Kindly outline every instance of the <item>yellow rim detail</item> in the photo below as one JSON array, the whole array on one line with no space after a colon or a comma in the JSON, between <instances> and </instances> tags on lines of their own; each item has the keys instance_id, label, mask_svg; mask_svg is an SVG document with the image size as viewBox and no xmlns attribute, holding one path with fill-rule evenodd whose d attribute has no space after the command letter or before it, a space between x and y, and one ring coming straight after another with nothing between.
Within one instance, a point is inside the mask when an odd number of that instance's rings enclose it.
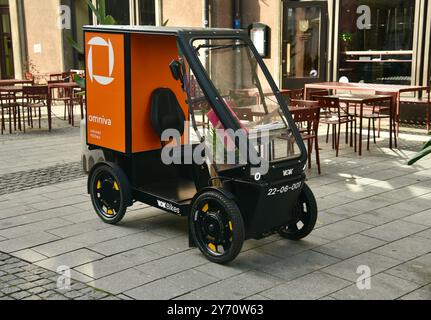
<instances>
[{"instance_id":1,"label":"yellow rim detail","mask_svg":"<svg viewBox=\"0 0 431 320\"><path fill-rule=\"evenodd\" d=\"M233 225L231 221L229 221L229 227L230 231L233 231Z\"/></svg>"},{"instance_id":2,"label":"yellow rim detail","mask_svg":"<svg viewBox=\"0 0 431 320\"><path fill-rule=\"evenodd\" d=\"M97 184L97 188L98 190L101 189L102 186L100 181L98 181Z\"/></svg>"},{"instance_id":3,"label":"yellow rim detail","mask_svg":"<svg viewBox=\"0 0 431 320\"><path fill-rule=\"evenodd\" d=\"M202 210L204 213L207 213L209 209L209 205L207 204L206 203Z\"/></svg>"},{"instance_id":4,"label":"yellow rim detail","mask_svg":"<svg viewBox=\"0 0 431 320\"><path fill-rule=\"evenodd\" d=\"M118 185L117 182L114 182L114 188L117 192L118 191L120 190Z\"/></svg>"},{"instance_id":5,"label":"yellow rim detail","mask_svg":"<svg viewBox=\"0 0 431 320\"><path fill-rule=\"evenodd\" d=\"M214 244L210 243L208 246L209 249L215 252L216 252L216 246Z\"/></svg>"},{"instance_id":6,"label":"yellow rim detail","mask_svg":"<svg viewBox=\"0 0 431 320\"><path fill-rule=\"evenodd\" d=\"M112 215L114 214L113 210L107 210L107 214Z\"/></svg>"}]
</instances>

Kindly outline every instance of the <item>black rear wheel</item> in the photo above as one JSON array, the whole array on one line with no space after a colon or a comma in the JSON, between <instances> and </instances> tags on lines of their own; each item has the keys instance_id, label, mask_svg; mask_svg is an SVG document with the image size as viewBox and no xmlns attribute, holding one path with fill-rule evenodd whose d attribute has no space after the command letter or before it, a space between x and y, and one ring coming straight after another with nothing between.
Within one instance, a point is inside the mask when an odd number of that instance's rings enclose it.
<instances>
[{"instance_id":1,"label":"black rear wheel","mask_svg":"<svg viewBox=\"0 0 431 320\"><path fill-rule=\"evenodd\" d=\"M238 207L235 202L222 195L221 193L215 191L211 191L203 194L194 202L189 220L189 224L191 235L196 245L205 256L212 262L221 264L225 264L235 259L241 251L245 237L244 222Z\"/></svg>"},{"instance_id":2,"label":"black rear wheel","mask_svg":"<svg viewBox=\"0 0 431 320\"><path fill-rule=\"evenodd\" d=\"M107 164L102 164L90 173L89 181L90 193L93 206L97 214L105 223L112 224L117 224L123 219L128 207L130 190L128 185L127 178L121 169L115 166L111 166Z\"/></svg>"},{"instance_id":3,"label":"black rear wheel","mask_svg":"<svg viewBox=\"0 0 431 320\"><path fill-rule=\"evenodd\" d=\"M313 230L315 226L317 220L318 214L318 210L316 200L313 193L309 187L309 186L305 184L294 209L295 210L294 215L295 218L293 222L288 225L283 227L279 230L279 234L283 237L287 239L294 240L299 240L304 238L308 236Z\"/></svg>"}]
</instances>

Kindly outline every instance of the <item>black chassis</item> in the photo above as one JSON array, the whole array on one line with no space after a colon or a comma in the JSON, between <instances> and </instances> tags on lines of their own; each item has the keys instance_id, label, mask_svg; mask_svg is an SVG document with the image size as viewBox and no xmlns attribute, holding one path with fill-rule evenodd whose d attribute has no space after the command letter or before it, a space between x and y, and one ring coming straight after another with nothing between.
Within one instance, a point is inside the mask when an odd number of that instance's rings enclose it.
<instances>
[{"instance_id":1,"label":"black chassis","mask_svg":"<svg viewBox=\"0 0 431 320\"><path fill-rule=\"evenodd\" d=\"M144 33L166 34L175 35L180 49L187 60L206 97L224 126L234 130L240 129L240 125L231 114L213 84L208 77L201 63L193 51L192 42L197 39L239 39L248 44L271 88L288 122L294 137L300 149L301 155L293 159L288 159L270 164L269 172L258 181L254 180L250 173L251 165L240 166L219 173L222 177L222 187L209 187L209 175L203 173L209 169L205 166L183 166L173 165L175 172L195 181L197 192L191 201L175 201L156 192L144 191L136 178L145 166L140 166L150 159L155 160L158 156L159 163L154 166L158 167L161 163L160 150L136 154L131 153L131 88L130 79L131 67L130 62L127 58L130 48L129 34L126 33L125 43L126 91L126 154L90 145L89 149L103 149L107 162L115 163L123 169L127 176L131 185L133 200L141 202L179 216L189 216L193 201L203 193L210 190L220 192L237 203L245 222L247 239L261 237L272 232L296 219L294 212L298 197L306 179L304 171L307 161L307 151L296 126L288 109L287 103L281 94L265 64L245 31L241 30L205 30L179 29L175 31L164 32L160 31ZM106 28L102 31L88 26L84 31L92 31L112 33L124 33L126 29L122 30ZM157 168L154 172L160 172L164 169ZM278 193L281 189L287 192ZM131 29L129 33L137 32ZM291 173L286 177L286 171Z\"/></svg>"}]
</instances>

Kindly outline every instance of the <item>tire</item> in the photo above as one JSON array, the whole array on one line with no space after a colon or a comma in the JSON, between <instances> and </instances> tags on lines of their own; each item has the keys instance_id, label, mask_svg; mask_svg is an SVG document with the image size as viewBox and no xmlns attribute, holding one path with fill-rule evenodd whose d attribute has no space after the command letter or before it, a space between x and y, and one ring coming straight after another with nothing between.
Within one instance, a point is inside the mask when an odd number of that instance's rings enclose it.
<instances>
[{"instance_id":1,"label":"tire","mask_svg":"<svg viewBox=\"0 0 431 320\"><path fill-rule=\"evenodd\" d=\"M294 210L297 210L296 214L297 214L296 222L284 227L280 228L279 232L280 236L287 239L294 240L300 240L308 236L313 230L316 224L317 219L318 215L318 210L316 201L315 197L313 193L307 184L305 184L301 193L298 199L298 202ZM300 222L302 223L302 227L298 229L298 224Z\"/></svg>"},{"instance_id":2,"label":"tire","mask_svg":"<svg viewBox=\"0 0 431 320\"><path fill-rule=\"evenodd\" d=\"M204 193L196 199L192 207L189 219L189 228L192 238L199 249L206 257L209 261L220 264L226 264L234 260L240 254L245 238L245 230L243 218L238 207L234 201L229 199L222 194L216 191L210 191Z\"/></svg>"},{"instance_id":3,"label":"tire","mask_svg":"<svg viewBox=\"0 0 431 320\"><path fill-rule=\"evenodd\" d=\"M99 218L106 223L114 225L120 222L124 217L130 202L130 189L127 177L119 167L115 165L102 164L98 166L90 173L89 180L89 190L93 206Z\"/></svg>"}]
</instances>

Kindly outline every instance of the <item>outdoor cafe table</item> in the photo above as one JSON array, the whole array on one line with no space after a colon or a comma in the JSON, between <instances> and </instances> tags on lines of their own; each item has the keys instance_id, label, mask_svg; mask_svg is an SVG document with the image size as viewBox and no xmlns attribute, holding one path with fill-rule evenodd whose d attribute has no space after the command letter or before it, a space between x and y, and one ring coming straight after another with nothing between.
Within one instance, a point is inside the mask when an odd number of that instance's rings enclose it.
<instances>
[{"instance_id":1,"label":"outdoor cafe table","mask_svg":"<svg viewBox=\"0 0 431 320\"><path fill-rule=\"evenodd\" d=\"M363 111L364 106L373 104L375 103L389 101L390 103L390 112L389 116L390 120L390 133L389 146L392 150L393 144L392 138L394 137L395 143L395 147L397 147L397 141L396 134L393 134L393 126L395 123L395 118L394 105L392 96L388 95L361 95L343 94L338 95L332 95L326 97L338 98L340 102L345 103L348 105L351 104L359 105L359 156L362 156L362 147ZM355 108L355 116L356 114L356 106ZM356 137L356 131L355 134Z\"/></svg>"},{"instance_id":2,"label":"outdoor cafe table","mask_svg":"<svg viewBox=\"0 0 431 320\"><path fill-rule=\"evenodd\" d=\"M4 80L0 80L0 87L5 86L21 85L30 84L30 85L34 83L33 82L32 80L28 80L10 79L2 79Z\"/></svg>"},{"instance_id":3,"label":"outdoor cafe table","mask_svg":"<svg viewBox=\"0 0 431 320\"><path fill-rule=\"evenodd\" d=\"M334 90L334 94L336 94L336 91L345 91L368 92L372 91L376 92L378 91L382 92L393 93L397 95L396 104L396 114L393 116L396 117L396 122L399 124L401 94L409 92L419 92L427 90L426 86L397 85L387 84L361 83L353 83L331 82L322 82L320 83L310 83L305 85L305 89L304 96L308 98L309 91L313 89L326 90Z\"/></svg>"},{"instance_id":4,"label":"outdoor cafe table","mask_svg":"<svg viewBox=\"0 0 431 320\"><path fill-rule=\"evenodd\" d=\"M81 87L75 82L59 82L57 83L52 83L48 84L48 106L49 110L51 110L52 100L52 90L55 89L64 89L70 102L69 108L71 108L71 111L69 111L70 117L69 122L73 127L74 125L73 108L73 90Z\"/></svg>"}]
</instances>

